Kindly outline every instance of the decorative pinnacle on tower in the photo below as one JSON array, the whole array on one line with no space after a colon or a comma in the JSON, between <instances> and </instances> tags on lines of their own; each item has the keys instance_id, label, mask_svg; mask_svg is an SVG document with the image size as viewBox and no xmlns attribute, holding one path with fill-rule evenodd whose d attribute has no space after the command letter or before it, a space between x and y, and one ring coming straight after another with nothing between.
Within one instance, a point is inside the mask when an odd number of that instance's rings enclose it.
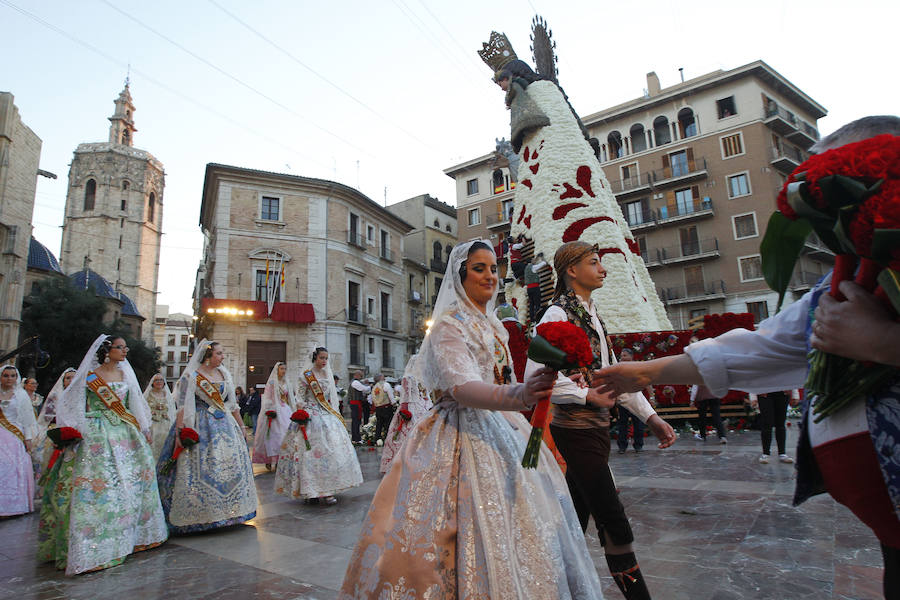
<instances>
[{"instance_id":1,"label":"decorative pinnacle on tower","mask_svg":"<svg viewBox=\"0 0 900 600\"><path fill-rule=\"evenodd\" d=\"M110 123L109 142L115 144L120 144L132 147L133 143L134 134L137 130L134 124L133 116L135 109L129 89L130 81L126 78L125 86L118 98L114 101L115 107L114 115L109 118Z\"/></svg>"}]
</instances>

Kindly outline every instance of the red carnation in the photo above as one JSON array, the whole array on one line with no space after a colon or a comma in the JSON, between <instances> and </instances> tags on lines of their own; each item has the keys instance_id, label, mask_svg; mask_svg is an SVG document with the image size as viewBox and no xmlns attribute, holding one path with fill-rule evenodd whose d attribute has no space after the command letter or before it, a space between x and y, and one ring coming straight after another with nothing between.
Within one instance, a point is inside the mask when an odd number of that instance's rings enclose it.
<instances>
[{"instance_id":1,"label":"red carnation","mask_svg":"<svg viewBox=\"0 0 900 600\"><path fill-rule=\"evenodd\" d=\"M161 469L161 474L168 474L176 464L179 456L185 448L189 448L199 442L199 436L198 432L191 428L185 427L178 433L181 445L175 448L170 458L164 464Z\"/></svg>"},{"instance_id":2,"label":"red carnation","mask_svg":"<svg viewBox=\"0 0 900 600\"><path fill-rule=\"evenodd\" d=\"M398 423L398 426L392 438L393 441L396 441L405 423L409 422L411 420L412 416L411 412L406 409L402 409L398 412L401 419Z\"/></svg>"},{"instance_id":3,"label":"red carnation","mask_svg":"<svg viewBox=\"0 0 900 600\"><path fill-rule=\"evenodd\" d=\"M305 442L306 450L310 450L311 446L308 440L306 429L306 425L310 419L309 413L303 409L297 409L291 416L291 421L298 423Z\"/></svg>"},{"instance_id":4,"label":"red carnation","mask_svg":"<svg viewBox=\"0 0 900 600\"><path fill-rule=\"evenodd\" d=\"M48 463L46 471L49 471L54 465L59 456L66 446L72 445L83 439L82 436L77 429L70 427L59 427L47 430L47 435L54 445L54 450Z\"/></svg>"},{"instance_id":5,"label":"red carnation","mask_svg":"<svg viewBox=\"0 0 900 600\"><path fill-rule=\"evenodd\" d=\"M564 321L555 321L538 325L528 350L528 358L555 370L566 370L589 367L593 362L594 358L590 342L584 330L574 324ZM532 429L521 464L525 468L536 468L538 461L539 451L544 429L548 421L550 401L548 397L537 404L531 418Z\"/></svg>"}]
</instances>

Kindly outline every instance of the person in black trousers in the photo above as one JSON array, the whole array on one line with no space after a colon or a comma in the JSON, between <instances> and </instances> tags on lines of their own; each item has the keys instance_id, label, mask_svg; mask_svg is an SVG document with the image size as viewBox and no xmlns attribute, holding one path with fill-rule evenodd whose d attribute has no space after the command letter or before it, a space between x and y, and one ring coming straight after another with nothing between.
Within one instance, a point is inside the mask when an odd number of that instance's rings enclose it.
<instances>
[{"instance_id":1,"label":"person in black trousers","mask_svg":"<svg viewBox=\"0 0 900 600\"><path fill-rule=\"evenodd\" d=\"M259 390L254 387L246 404L246 413L251 416L253 431L255 435L257 426L259 414L261 409L261 398Z\"/></svg>"},{"instance_id":2,"label":"person in black trousers","mask_svg":"<svg viewBox=\"0 0 900 600\"><path fill-rule=\"evenodd\" d=\"M769 464L772 435L772 428L775 427L775 437L779 455L779 462L789 464L794 462L792 458L786 454L786 430L785 425L787 408L790 402L790 392L784 391L776 391L765 394L759 394L755 399L751 395L751 407L756 406L760 411L759 419L762 447L762 455L758 458L761 464Z\"/></svg>"}]
</instances>

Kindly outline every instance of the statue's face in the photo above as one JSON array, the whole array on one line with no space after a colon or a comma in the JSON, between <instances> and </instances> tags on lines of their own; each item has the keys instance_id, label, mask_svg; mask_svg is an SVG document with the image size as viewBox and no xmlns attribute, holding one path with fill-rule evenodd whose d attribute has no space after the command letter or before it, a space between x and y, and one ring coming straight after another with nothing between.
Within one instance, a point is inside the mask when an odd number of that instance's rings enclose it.
<instances>
[{"instance_id":1,"label":"statue's face","mask_svg":"<svg viewBox=\"0 0 900 600\"><path fill-rule=\"evenodd\" d=\"M508 91L510 84L510 80L507 76L506 78L500 79L497 83L501 88L504 92Z\"/></svg>"}]
</instances>

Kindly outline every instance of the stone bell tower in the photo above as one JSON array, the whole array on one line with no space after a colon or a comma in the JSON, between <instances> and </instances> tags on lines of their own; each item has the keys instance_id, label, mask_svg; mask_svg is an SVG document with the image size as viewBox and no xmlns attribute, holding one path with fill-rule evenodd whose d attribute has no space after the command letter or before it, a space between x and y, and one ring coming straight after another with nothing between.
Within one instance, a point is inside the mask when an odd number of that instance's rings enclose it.
<instances>
[{"instance_id":1,"label":"stone bell tower","mask_svg":"<svg viewBox=\"0 0 900 600\"><path fill-rule=\"evenodd\" d=\"M115 109L110 121L108 142L80 143L75 151L70 168L60 256L61 265L66 275L84 269L86 265L107 280L116 290L132 299L144 321L139 337L149 342L153 341L163 209L163 195L165 175L162 163L148 152L132 147L136 130L134 119L134 106L127 79L125 87L114 102Z\"/></svg>"}]
</instances>

